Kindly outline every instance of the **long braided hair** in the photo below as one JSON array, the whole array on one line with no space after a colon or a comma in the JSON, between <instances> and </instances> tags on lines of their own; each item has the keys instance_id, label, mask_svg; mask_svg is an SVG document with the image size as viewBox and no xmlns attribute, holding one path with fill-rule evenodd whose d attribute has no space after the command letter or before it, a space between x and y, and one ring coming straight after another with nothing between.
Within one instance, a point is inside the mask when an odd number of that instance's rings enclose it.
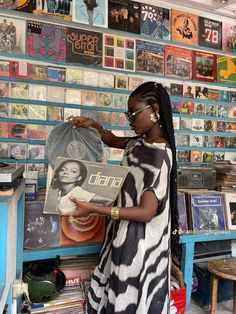
<instances>
[{"instance_id":1,"label":"long braided hair","mask_svg":"<svg viewBox=\"0 0 236 314\"><path fill-rule=\"evenodd\" d=\"M178 220L177 197L177 171L176 154L176 150L174 132L172 117L172 110L169 96L167 92L164 87L160 84L155 82L146 82L135 89L130 95L130 97L134 97L139 99L143 101L148 105L158 104L159 108L159 115L158 119L165 136L170 146L172 152L173 160L173 164L170 175L170 198L171 220L171 245L172 251L176 257L180 258L180 249L178 233Z\"/></svg>"}]
</instances>

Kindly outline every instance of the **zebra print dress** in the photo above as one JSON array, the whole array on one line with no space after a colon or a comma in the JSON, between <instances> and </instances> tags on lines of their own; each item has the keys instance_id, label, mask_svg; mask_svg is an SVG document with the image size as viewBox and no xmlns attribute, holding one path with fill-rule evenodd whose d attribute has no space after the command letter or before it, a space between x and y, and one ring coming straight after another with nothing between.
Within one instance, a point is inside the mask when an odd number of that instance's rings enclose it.
<instances>
[{"instance_id":1,"label":"zebra print dress","mask_svg":"<svg viewBox=\"0 0 236 314\"><path fill-rule=\"evenodd\" d=\"M130 171L118 199L118 206L127 207L137 206L140 202L141 195L146 190L152 190L160 201L157 213L150 222L146 223L126 221L125 220L115 221L110 220L107 227L105 240L101 253L101 260L94 272L88 296L88 314L114 314L169 314L169 288L170 280L169 276L170 254L170 220L169 197L169 181L172 164L172 153L170 148L164 143L147 144L141 137L129 140L124 155L122 165L130 167Z\"/></svg>"}]
</instances>

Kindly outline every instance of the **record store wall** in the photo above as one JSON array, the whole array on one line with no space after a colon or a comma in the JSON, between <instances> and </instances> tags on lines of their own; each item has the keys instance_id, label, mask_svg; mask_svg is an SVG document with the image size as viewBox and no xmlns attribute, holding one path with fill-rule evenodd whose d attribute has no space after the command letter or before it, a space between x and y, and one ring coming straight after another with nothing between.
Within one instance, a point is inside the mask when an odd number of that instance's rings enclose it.
<instances>
[{"instance_id":1,"label":"record store wall","mask_svg":"<svg viewBox=\"0 0 236 314\"><path fill-rule=\"evenodd\" d=\"M65 1L28 1L18 4L4 0L0 5L0 161L11 161L15 159L27 164L27 169L38 169L41 178L46 176L47 161L45 155L45 142L52 128L72 115L84 115L95 119L118 135L128 135L132 133L123 113L126 109L127 98L131 90L145 81L154 80L162 83L169 91L172 104L179 163L212 163L214 159L235 159L236 143L235 133L236 129L236 22L232 19L195 10L189 13L186 8L167 4L163 1L149 0L150 5L129 1L100 0L96 8L89 13L82 0ZM122 157L122 150L104 147L104 160L113 163L118 163Z\"/></svg>"}]
</instances>

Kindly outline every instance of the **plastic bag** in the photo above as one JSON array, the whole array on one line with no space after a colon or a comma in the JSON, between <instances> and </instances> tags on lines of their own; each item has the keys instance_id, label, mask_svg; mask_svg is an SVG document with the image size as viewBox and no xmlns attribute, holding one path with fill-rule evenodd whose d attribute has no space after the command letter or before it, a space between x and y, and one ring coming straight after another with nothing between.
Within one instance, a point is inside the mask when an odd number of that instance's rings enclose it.
<instances>
[{"instance_id":1,"label":"plastic bag","mask_svg":"<svg viewBox=\"0 0 236 314\"><path fill-rule=\"evenodd\" d=\"M186 303L186 288L178 288L180 289L172 290L171 291L171 299L170 310L170 314L184 314Z\"/></svg>"}]
</instances>

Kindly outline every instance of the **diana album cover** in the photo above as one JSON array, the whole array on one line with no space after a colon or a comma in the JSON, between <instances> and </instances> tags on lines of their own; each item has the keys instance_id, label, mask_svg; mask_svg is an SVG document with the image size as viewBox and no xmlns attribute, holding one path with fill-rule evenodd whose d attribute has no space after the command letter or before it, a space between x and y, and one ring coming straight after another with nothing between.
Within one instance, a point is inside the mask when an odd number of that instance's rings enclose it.
<instances>
[{"instance_id":1,"label":"diana album cover","mask_svg":"<svg viewBox=\"0 0 236 314\"><path fill-rule=\"evenodd\" d=\"M221 50L222 46L222 22L204 17L199 16L199 25L198 42L199 46L207 47Z\"/></svg>"}]
</instances>

